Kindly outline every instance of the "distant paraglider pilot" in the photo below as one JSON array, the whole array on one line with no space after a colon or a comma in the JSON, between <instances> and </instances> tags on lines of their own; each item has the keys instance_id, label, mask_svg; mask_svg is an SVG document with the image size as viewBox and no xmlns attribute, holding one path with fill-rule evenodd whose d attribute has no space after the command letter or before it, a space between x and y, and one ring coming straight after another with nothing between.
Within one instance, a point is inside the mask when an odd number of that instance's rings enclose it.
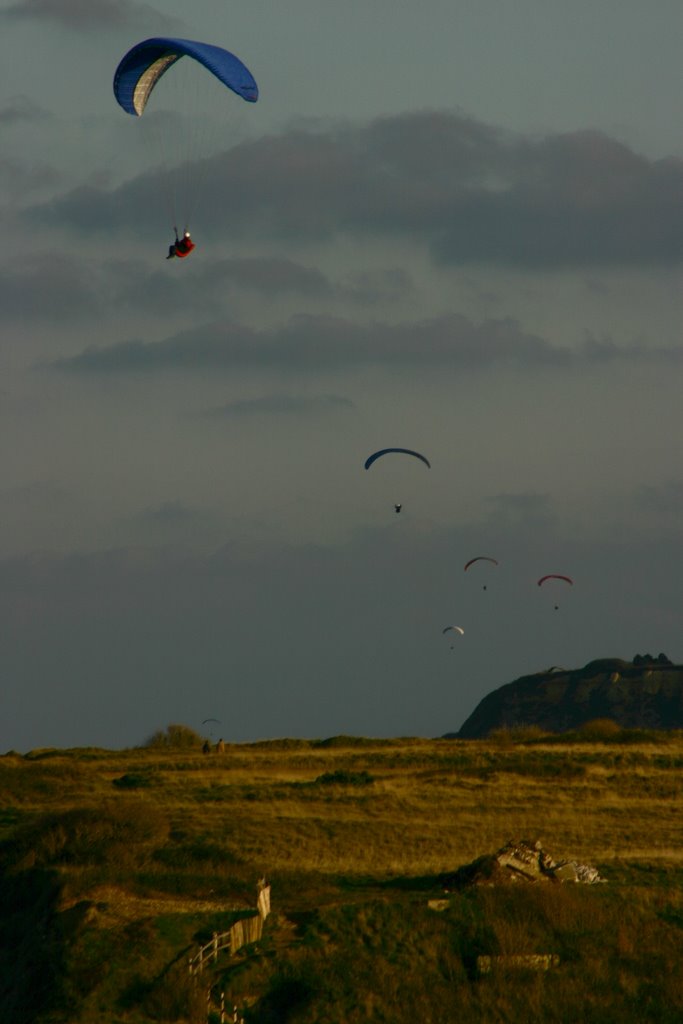
<instances>
[{"instance_id":1,"label":"distant paraglider pilot","mask_svg":"<svg viewBox=\"0 0 683 1024\"><path fill-rule=\"evenodd\" d=\"M394 505L394 510L397 514L401 512L402 508L402 504L399 503Z\"/></svg>"},{"instance_id":2,"label":"distant paraglider pilot","mask_svg":"<svg viewBox=\"0 0 683 1024\"><path fill-rule=\"evenodd\" d=\"M191 239L190 232L186 230L181 239L176 232L175 242L169 248L167 259L171 259L176 257L181 258L187 257L195 247L195 243Z\"/></svg>"}]
</instances>

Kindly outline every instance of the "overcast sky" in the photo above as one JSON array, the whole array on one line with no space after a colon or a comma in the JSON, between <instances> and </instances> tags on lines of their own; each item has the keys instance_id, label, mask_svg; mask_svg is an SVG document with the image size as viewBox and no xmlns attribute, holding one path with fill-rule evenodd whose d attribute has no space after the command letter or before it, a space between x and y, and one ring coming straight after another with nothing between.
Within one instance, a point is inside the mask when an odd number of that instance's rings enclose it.
<instances>
[{"instance_id":1,"label":"overcast sky","mask_svg":"<svg viewBox=\"0 0 683 1024\"><path fill-rule=\"evenodd\" d=\"M166 0L0 0L0 214L5 245L0 285L0 751L48 746L133 746L173 721L201 730L203 718L219 718L215 738L436 735L456 730L485 694L520 675L557 665L574 669L594 658L663 652L681 662L683 470L681 287L683 255L683 122L681 118L683 10L679 0L550 1L427 0L419 6L376 0L221 3ZM260 86L259 103L246 104L184 58L161 80L142 119L124 114L111 93L114 68L140 39L168 34L225 45L247 64ZM165 261L175 222L184 228L187 203L196 250L188 260ZM366 456L384 446L418 449L432 464L391 454L364 471ZM570 574L575 584L535 585L545 573ZM497 558L467 571L462 566L477 554Z\"/></svg>"}]
</instances>

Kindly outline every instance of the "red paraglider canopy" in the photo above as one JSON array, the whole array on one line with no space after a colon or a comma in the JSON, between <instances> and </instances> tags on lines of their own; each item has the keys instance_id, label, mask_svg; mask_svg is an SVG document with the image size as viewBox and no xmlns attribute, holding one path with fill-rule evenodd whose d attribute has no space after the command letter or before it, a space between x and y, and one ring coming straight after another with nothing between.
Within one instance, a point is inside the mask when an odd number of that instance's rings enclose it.
<instances>
[{"instance_id":1,"label":"red paraglider canopy","mask_svg":"<svg viewBox=\"0 0 683 1024\"><path fill-rule=\"evenodd\" d=\"M499 563L495 558L488 556L478 556L471 559L466 563L464 567L464 571L467 571L470 566L479 561L484 560L492 563L497 566Z\"/></svg>"}]
</instances>

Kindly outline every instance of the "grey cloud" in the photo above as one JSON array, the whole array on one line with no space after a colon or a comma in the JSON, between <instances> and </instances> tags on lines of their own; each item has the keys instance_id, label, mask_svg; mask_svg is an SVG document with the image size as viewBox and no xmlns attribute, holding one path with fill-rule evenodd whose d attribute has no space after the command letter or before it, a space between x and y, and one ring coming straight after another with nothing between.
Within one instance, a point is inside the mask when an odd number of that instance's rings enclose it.
<instances>
[{"instance_id":1,"label":"grey cloud","mask_svg":"<svg viewBox=\"0 0 683 1024\"><path fill-rule=\"evenodd\" d=\"M271 293L298 293L310 296L329 295L332 289L328 280L319 270L303 266L288 259L266 258L253 258L237 259L219 260L210 271L211 278L253 289L254 291Z\"/></svg>"},{"instance_id":2,"label":"grey cloud","mask_svg":"<svg viewBox=\"0 0 683 1024\"><path fill-rule=\"evenodd\" d=\"M390 365L450 366L466 369L475 369L493 364L507 366L530 366L564 365L571 360L570 354L535 335L525 333L513 319L487 320L477 325L462 315L453 314L429 320L397 325L383 323L357 324L345 319L328 316L299 315L278 328L259 331L238 324L218 322L178 333L160 342L148 343L132 340L101 349L89 348L76 356L58 360L50 364L56 369L69 372L116 373L202 368L233 370L240 368L275 366L282 370L327 369L377 364Z\"/></svg>"},{"instance_id":3,"label":"grey cloud","mask_svg":"<svg viewBox=\"0 0 683 1024\"><path fill-rule=\"evenodd\" d=\"M61 504L70 497L69 491L52 480L34 480L21 485L0 490L0 503L7 505L23 508L38 504L43 505L48 504L52 507L57 504Z\"/></svg>"},{"instance_id":4,"label":"grey cloud","mask_svg":"<svg viewBox=\"0 0 683 1024\"><path fill-rule=\"evenodd\" d=\"M16 123L36 121L46 116L46 112L31 99L22 95L10 97L0 109L0 124L6 127Z\"/></svg>"},{"instance_id":5,"label":"grey cloud","mask_svg":"<svg viewBox=\"0 0 683 1024\"><path fill-rule=\"evenodd\" d=\"M483 262L541 268L580 266L677 264L683 257L683 161L675 159L650 160L600 132L585 131L535 138L506 133L454 113L422 112L382 118L368 124L299 129L241 144L203 163L204 198L214 217L214 229L238 237L325 240L341 235L407 238L429 248L434 258L444 263ZM32 217L49 222L68 222L82 230L115 230L127 222L150 223L153 179L147 174L112 192L83 187L33 210Z\"/></svg>"},{"instance_id":6,"label":"grey cloud","mask_svg":"<svg viewBox=\"0 0 683 1024\"><path fill-rule=\"evenodd\" d=\"M0 304L5 318L82 320L84 316L107 309L118 311L134 309L142 312L171 314L185 313L189 310L218 315L224 307L227 296L247 290L264 297L295 295L310 298L323 298L335 295L339 290L319 271L286 259L226 259L183 269L183 275L169 273L162 259L162 269L151 269L139 260L106 259L100 265L96 260L54 250L38 252L16 259L0 280Z\"/></svg>"},{"instance_id":7,"label":"grey cloud","mask_svg":"<svg viewBox=\"0 0 683 1024\"><path fill-rule=\"evenodd\" d=\"M484 500L488 513L488 521L495 526L502 536L517 532L530 535L534 535L538 538L553 532L556 521L556 515L549 495L529 492L503 493L490 496Z\"/></svg>"},{"instance_id":8,"label":"grey cloud","mask_svg":"<svg viewBox=\"0 0 683 1024\"><path fill-rule=\"evenodd\" d=\"M272 416L305 416L345 409L353 408L355 403L344 397L331 394L315 396L293 396L281 394L276 394L257 398L235 401L210 409L203 413L203 417L215 419Z\"/></svg>"},{"instance_id":9,"label":"grey cloud","mask_svg":"<svg viewBox=\"0 0 683 1024\"><path fill-rule=\"evenodd\" d=\"M149 506L141 511L135 518L137 522L155 527L168 527L183 526L202 516L199 510L188 506L179 500L171 500L157 505Z\"/></svg>"},{"instance_id":10,"label":"grey cloud","mask_svg":"<svg viewBox=\"0 0 683 1024\"><path fill-rule=\"evenodd\" d=\"M410 275L404 270L400 268L389 268L389 269L351 274L340 286L340 293L349 300L364 305L369 305L381 301L401 301L415 291L414 284Z\"/></svg>"},{"instance_id":11,"label":"grey cloud","mask_svg":"<svg viewBox=\"0 0 683 1024\"><path fill-rule=\"evenodd\" d=\"M30 197L33 202L36 198L35 193L58 184L61 176L53 167L44 163L27 164L9 157L0 157L0 181L5 192L10 195L15 202L21 201Z\"/></svg>"},{"instance_id":12,"label":"grey cloud","mask_svg":"<svg viewBox=\"0 0 683 1024\"><path fill-rule=\"evenodd\" d=\"M683 358L683 347L672 347L652 346L639 343L633 343L626 345L619 345L609 336L596 337L588 331L579 350L581 359L591 364L605 364L616 361L623 362L639 363L678 364Z\"/></svg>"},{"instance_id":13,"label":"grey cloud","mask_svg":"<svg viewBox=\"0 0 683 1024\"><path fill-rule=\"evenodd\" d=\"M161 14L152 6L132 0L19 0L0 13L0 17L7 19L49 21L78 31L101 28L132 28L142 24L154 24L162 20L163 24L182 24L178 20Z\"/></svg>"},{"instance_id":14,"label":"grey cloud","mask_svg":"<svg viewBox=\"0 0 683 1024\"><path fill-rule=\"evenodd\" d=\"M206 264L191 264L183 269L183 275L169 274L167 266L152 271L136 262L110 261L102 268L108 277L114 274L117 302L123 301L142 308L168 309L169 305L187 309L187 304L206 309L206 302L217 295L237 288L268 296L288 294L296 294L310 298L328 297L334 293L334 288L326 276L318 270L287 259L263 257L218 259ZM166 245L160 245L160 250L168 251Z\"/></svg>"},{"instance_id":15,"label":"grey cloud","mask_svg":"<svg viewBox=\"0 0 683 1024\"><path fill-rule=\"evenodd\" d=\"M25 320L28 316L39 318L62 319L77 318L100 309L101 304L94 275L90 268L69 254L55 250L23 259L17 258L16 262L6 268L0 280L0 306L5 318L18 317Z\"/></svg>"},{"instance_id":16,"label":"grey cloud","mask_svg":"<svg viewBox=\"0 0 683 1024\"><path fill-rule=\"evenodd\" d=\"M683 513L683 481L677 480L671 480L659 485L640 485L635 492L636 503L644 509L665 516L673 515L680 518Z\"/></svg>"}]
</instances>

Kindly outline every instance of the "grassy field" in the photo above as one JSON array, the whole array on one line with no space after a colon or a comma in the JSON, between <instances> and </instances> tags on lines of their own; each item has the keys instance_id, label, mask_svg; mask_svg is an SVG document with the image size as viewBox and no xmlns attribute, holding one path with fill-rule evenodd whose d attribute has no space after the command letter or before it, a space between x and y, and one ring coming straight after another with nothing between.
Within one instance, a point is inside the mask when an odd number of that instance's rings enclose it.
<instances>
[{"instance_id":1,"label":"grassy field","mask_svg":"<svg viewBox=\"0 0 683 1024\"><path fill-rule=\"evenodd\" d=\"M0 757L0 1021L80 1024L218 1020L206 997L239 1005L249 1024L315 1024L519 1022L683 1021L683 735L622 732L605 725L568 737L505 733L486 741L351 738L228 745L224 754L203 755L198 748L151 747L124 751L48 750ZM512 839L538 839L556 859L572 858L598 867L608 884L520 886L454 893L441 913L428 908L428 900L443 896L441 876ZM255 909L257 880L265 875L272 885L272 910L261 942L217 963L194 982L187 971L187 956L215 932ZM561 962L546 973L501 969L479 977L477 954L553 953Z\"/></svg>"}]
</instances>

